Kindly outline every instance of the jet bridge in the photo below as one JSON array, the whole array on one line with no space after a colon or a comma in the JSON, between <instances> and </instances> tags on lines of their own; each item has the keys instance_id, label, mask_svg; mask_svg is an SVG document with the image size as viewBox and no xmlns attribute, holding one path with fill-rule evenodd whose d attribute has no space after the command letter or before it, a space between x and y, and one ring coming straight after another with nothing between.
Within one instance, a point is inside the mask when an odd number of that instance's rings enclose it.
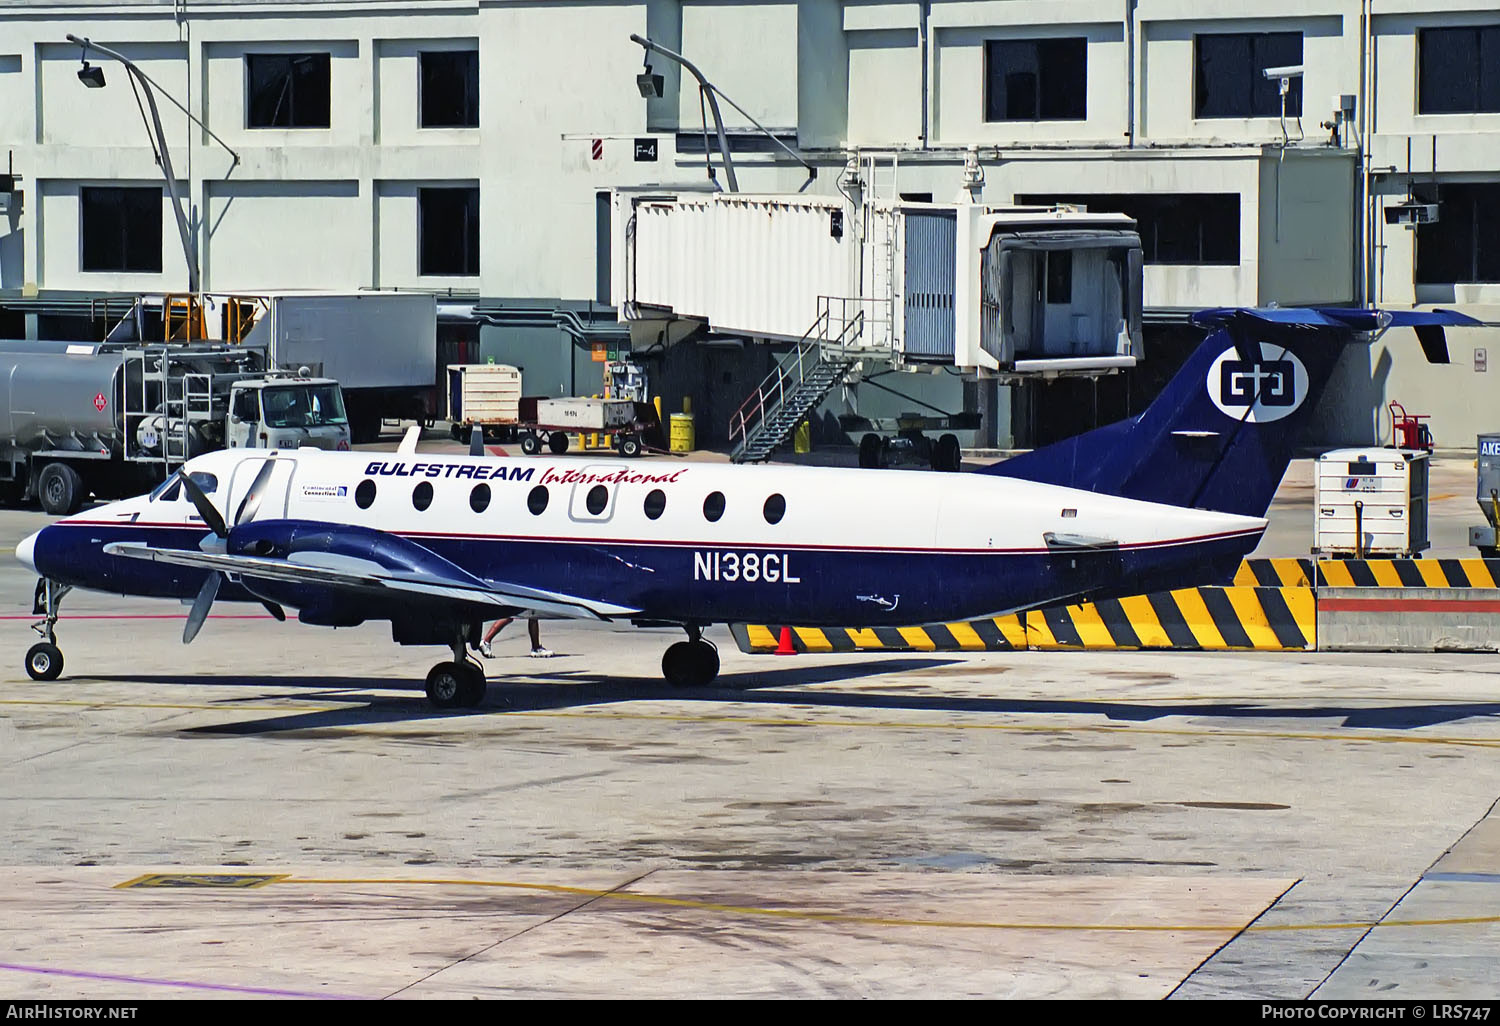
<instances>
[{"instance_id":1,"label":"jet bridge","mask_svg":"<svg viewBox=\"0 0 1500 1026\"><path fill-rule=\"evenodd\" d=\"M612 298L639 349L707 332L793 347L730 421L736 460L762 460L836 387L888 369L951 368L962 375L1011 380L1112 374L1134 365L1141 353L1142 256L1134 221L1122 214L1089 213L1072 206L999 207L974 204L861 201L848 197L673 192L656 189L617 189L612 198Z\"/></svg>"}]
</instances>

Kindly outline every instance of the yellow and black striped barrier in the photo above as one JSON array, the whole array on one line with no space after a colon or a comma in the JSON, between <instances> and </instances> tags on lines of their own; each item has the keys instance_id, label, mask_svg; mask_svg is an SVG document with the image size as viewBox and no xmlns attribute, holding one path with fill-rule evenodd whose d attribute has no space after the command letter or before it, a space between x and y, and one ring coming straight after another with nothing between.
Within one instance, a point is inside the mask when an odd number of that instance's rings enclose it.
<instances>
[{"instance_id":1,"label":"yellow and black striped barrier","mask_svg":"<svg viewBox=\"0 0 1500 1026\"><path fill-rule=\"evenodd\" d=\"M1494 588L1500 585L1500 560L1467 559L1419 559L1313 560L1309 558L1244 559L1234 579L1235 586L1292 587L1401 587Z\"/></svg>"},{"instance_id":2,"label":"yellow and black striped barrier","mask_svg":"<svg viewBox=\"0 0 1500 1026\"><path fill-rule=\"evenodd\" d=\"M1194 649L1309 650L1316 646L1316 615L1311 588L1232 587L1228 588L1194 588L1052 608L1015 615L959 623L896 628L790 628L790 643L796 652L909 651L986 651L1084 649ZM771 653L779 647L780 625L733 625L731 629L742 652Z\"/></svg>"}]
</instances>

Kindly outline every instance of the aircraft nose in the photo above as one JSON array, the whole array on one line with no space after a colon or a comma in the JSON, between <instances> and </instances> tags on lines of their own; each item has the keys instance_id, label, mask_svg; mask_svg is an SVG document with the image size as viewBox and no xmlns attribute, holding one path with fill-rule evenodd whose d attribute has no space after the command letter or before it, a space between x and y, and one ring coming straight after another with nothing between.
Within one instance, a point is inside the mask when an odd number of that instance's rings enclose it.
<instances>
[{"instance_id":1,"label":"aircraft nose","mask_svg":"<svg viewBox=\"0 0 1500 1026\"><path fill-rule=\"evenodd\" d=\"M34 557L36 542L42 531L38 531L23 539L17 546L15 553L18 560L24 565L36 572Z\"/></svg>"}]
</instances>

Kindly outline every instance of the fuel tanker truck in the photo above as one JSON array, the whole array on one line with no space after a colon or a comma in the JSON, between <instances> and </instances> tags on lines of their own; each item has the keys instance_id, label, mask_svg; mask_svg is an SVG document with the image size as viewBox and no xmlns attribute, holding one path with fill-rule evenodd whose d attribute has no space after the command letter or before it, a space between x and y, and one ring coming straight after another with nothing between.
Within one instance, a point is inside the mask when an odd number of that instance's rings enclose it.
<instances>
[{"instance_id":1,"label":"fuel tanker truck","mask_svg":"<svg viewBox=\"0 0 1500 1026\"><path fill-rule=\"evenodd\" d=\"M138 494L160 483L187 458L225 447L348 449L349 426L338 381L264 369L264 352L241 346L179 344L116 346L92 343L0 342L0 503L16 504L36 499L50 515L74 513L92 495L104 500Z\"/></svg>"}]
</instances>

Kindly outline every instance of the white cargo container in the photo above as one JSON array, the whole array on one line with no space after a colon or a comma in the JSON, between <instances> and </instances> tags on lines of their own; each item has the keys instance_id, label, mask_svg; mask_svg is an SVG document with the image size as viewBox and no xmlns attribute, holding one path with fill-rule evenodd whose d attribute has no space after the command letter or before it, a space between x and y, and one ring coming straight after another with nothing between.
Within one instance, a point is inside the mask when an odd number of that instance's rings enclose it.
<instances>
[{"instance_id":1,"label":"white cargo container","mask_svg":"<svg viewBox=\"0 0 1500 1026\"><path fill-rule=\"evenodd\" d=\"M1373 448L1335 450L1320 455L1315 465L1315 528L1313 554L1335 557L1413 557L1428 547L1428 497L1429 461L1427 452Z\"/></svg>"},{"instance_id":2,"label":"white cargo container","mask_svg":"<svg viewBox=\"0 0 1500 1026\"><path fill-rule=\"evenodd\" d=\"M537 399L537 423L546 427L574 431L609 431L633 425L635 417L635 405L632 401L586 398Z\"/></svg>"},{"instance_id":3,"label":"white cargo container","mask_svg":"<svg viewBox=\"0 0 1500 1026\"><path fill-rule=\"evenodd\" d=\"M512 426L519 420L519 402L521 395L521 371L516 367L498 364L449 365L448 418L454 425Z\"/></svg>"}]
</instances>

